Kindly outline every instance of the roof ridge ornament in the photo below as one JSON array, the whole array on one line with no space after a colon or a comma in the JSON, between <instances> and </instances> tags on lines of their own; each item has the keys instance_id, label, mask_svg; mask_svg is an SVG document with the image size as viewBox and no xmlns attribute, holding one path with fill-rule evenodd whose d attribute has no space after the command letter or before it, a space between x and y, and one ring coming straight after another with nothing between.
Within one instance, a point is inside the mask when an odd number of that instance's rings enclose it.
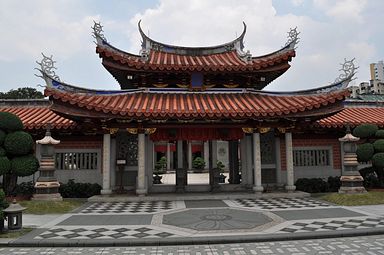
<instances>
[{"instance_id":1,"label":"roof ridge ornament","mask_svg":"<svg viewBox=\"0 0 384 255\"><path fill-rule=\"evenodd\" d=\"M288 37L287 43L286 41L285 47L289 46L289 49L294 49L296 45L297 44L299 43L299 39L301 39L297 36L301 33L297 31L297 27L293 28L290 28L290 31L286 33L288 33L287 39Z\"/></svg>"},{"instance_id":2,"label":"roof ridge ornament","mask_svg":"<svg viewBox=\"0 0 384 255\"><path fill-rule=\"evenodd\" d=\"M100 22L93 21L94 23L93 28L92 26L93 31L92 33L94 38L97 40L97 44L103 44L103 40L105 42L107 42L107 40L104 35L103 27Z\"/></svg>"},{"instance_id":3,"label":"roof ridge ornament","mask_svg":"<svg viewBox=\"0 0 384 255\"><path fill-rule=\"evenodd\" d=\"M354 62L355 58L348 60L345 58L344 59L344 63L340 64L343 67L338 71L340 71L344 72L340 74L338 78L336 78L334 83L336 83L341 82L345 80L350 79L356 74L356 70L358 69L358 66L355 66ZM356 79L356 76L355 78L352 79Z\"/></svg>"},{"instance_id":4,"label":"roof ridge ornament","mask_svg":"<svg viewBox=\"0 0 384 255\"><path fill-rule=\"evenodd\" d=\"M39 68L34 68L39 71L43 75L38 75L34 74L38 77L45 79L48 78L43 76L48 76L48 77L57 81L61 81L60 80L59 76L55 73L54 69L58 70L57 69L55 66L56 61L53 60L53 55L52 55L49 57L41 53L43 57L43 58L40 62L36 61L36 63L41 67Z\"/></svg>"}]
</instances>

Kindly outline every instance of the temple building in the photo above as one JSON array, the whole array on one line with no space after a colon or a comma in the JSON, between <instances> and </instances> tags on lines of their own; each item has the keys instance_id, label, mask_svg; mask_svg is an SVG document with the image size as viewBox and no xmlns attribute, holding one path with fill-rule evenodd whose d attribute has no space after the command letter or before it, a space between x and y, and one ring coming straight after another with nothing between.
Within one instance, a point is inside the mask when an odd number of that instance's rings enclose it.
<instances>
[{"instance_id":1,"label":"temple building","mask_svg":"<svg viewBox=\"0 0 384 255\"><path fill-rule=\"evenodd\" d=\"M140 54L128 53L115 47L105 38L101 25L95 22L93 33L97 43L96 51L104 67L119 83L121 90L116 91L88 89L63 83L55 73L52 59L43 55L39 70L46 83L45 94L49 100L1 101L0 111L10 111L20 116L26 128L37 140L42 138L47 124L51 126L53 136L62 142L56 146L56 175L61 183L73 178L79 182L97 182L103 185L102 194L134 190L137 195L162 192L250 191L261 192L273 184L290 192L295 190L294 182L298 178L340 176L342 171L341 146L338 140L344 133L347 124L353 127L368 119L356 117L360 114L351 107L345 108L345 99L351 94L347 87L355 73L354 61L346 61L343 65L342 74L332 84L312 89L289 92L270 92L262 89L286 72L296 54L299 33L293 28L288 34L288 40L283 48L264 56L252 56L250 52L244 50L245 23L242 34L233 41L216 46L204 47L186 47L163 44L148 37L142 30L139 21L139 28L142 38ZM174 184L153 184L153 170L160 156L166 156L166 169L175 169ZM189 177L193 159L197 155L204 158L209 179L205 184L190 184ZM224 162L228 179L225 184L218 184L218 161ZM362 113L366 118L374 108L366 107L368 112ZM382 117L376 124L383 127L384 121ZM377 108L382 116L384 109Z\"/></svg>"}]
</instances>

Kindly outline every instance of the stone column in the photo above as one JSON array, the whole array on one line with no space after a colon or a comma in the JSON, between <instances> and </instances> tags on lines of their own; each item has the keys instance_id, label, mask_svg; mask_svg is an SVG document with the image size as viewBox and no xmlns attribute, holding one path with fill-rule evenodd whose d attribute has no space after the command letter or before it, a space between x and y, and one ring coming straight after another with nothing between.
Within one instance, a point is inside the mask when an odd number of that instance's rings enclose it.
<instances>
[{"instance_id":1,"label":"stone column","mask_svg":"<svg viewBox=\"0 0 384 255\"><path fill-rule=\"evenodd\" d=\"M188 169L191 170L192 168L192 142L190 141L188 141Z\"/></svg>"},{"instance_id":2,"label":"stone column","mask_svg":"<svg viewBox=\"0 0 384 255\"><path fill-rule=\"evenodd\" d=\"M182 169L183 167L183 142L182 140L178 140L177 143L176 150L177 148L177 168Z\"/></svg>"},{"instance_id":3,"label":"stone column","mask_svg":"<svg viewBox=\"0 0 384 255\"><path fill-rule=\"evenodd\" d=\"M167 170L170 170L171 168L171 155L170 148L170 144L171 143L167 142L167 150L166 154L167 162Z\"/></svg>"},{"instance_id":4,"label":"stone column","mask_svg":"<svg viewBox=\"0 0 384 255\"><path fill-rule=\"evenodd\" d=\"M103 135L103 184L101 194L106 195L106 194L110 194L112 193L111 186L111 175L110 162L111 152L110 154L111 146L111 136L109 133Z\"/></svg>"},{"instance_id":5,"label":"stone column","mask_svg":"<svg viewBox=\"0 0 384 255\"><path fill-rule=\"evenodd\" d=\"M211 157L212 164L212 168L217 168L217 140L212 140L212 159Z\"/></svg>"},{"instance_id":6,"label":"stone column","mask_svg":"<svg viewBox=\"0 0 384 255\"><path fill-rule=\"evenodd\" d=\"M260 133L253 133L253 151L254 171L254 183L253 190L257 193L261 193L263 190L263 188L261 180L261 160L260 141Z\"/></svg>"},{"instance_id":7,"label":"stone column","mask_svg":"<svg viewBox=\"0 0 384 255\"><path fill-rule=\"evenodd\" d=\"M248 184L248 179L247 162L246 153L247 149L246 144L246 136L244 136L240 141L240 151L241 169L241 184L246 185Z\"/></svg>"},{"instance_id":8,"label":"stone column","mask_svg":"<svg viewBox=\"0 0 384 255\"><path fill-rule=\"evenodd\" d=\"M205 168L205 169L209 169L209 143L210 142L206 141L202 144L204 144L204 156L203 156L205 163L206 161Z\"/></svg>"},{"instance_id":9,"label":"stone column","mask_svg":"<svg viewBox=\"0 0 384 255\"><path fill-rule=\"evenodd\" d=\"M138 133L138 172L136 184L136 194L140 196L143 196L147 194L146 180L145 169L145 133Z\"/></svg>"},{"instance_id":10,"label":"stone column","mask_svg":"<svg viewBox=\"0 0 384 255\"><path fill-rule=\"evenodd\" d=\"M287 184L285 187L285 188L288 192L292 192L295 191L296 187L295 185L294 187L294 179L293 160L293 154L292 137L292 133L288 132L286 133L285 134L286 156L287 180Z\"/></svg>"}]
</instances>

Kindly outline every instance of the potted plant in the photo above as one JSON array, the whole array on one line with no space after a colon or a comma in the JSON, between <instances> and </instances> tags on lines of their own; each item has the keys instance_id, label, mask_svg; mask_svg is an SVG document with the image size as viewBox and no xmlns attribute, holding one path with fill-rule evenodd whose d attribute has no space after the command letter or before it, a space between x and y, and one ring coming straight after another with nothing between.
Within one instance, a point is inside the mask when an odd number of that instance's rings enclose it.
<instances>
[{"instance_id":1,"label":"potted plant","mask_svg":"<svg viewBox=\"0 0 384 255\"><path fill-rule=\"evenodd\" d=\"M223 163L221 161L217 161L217 167L219 170L220 174L219 183L225 183L226 176L222 173L224 173L224 167L225 167Z\"/></svg>"},{"instance_id":2,"label":"potted plant","mask_svg":"<svg viewBox=\"0 0 384 255\"><path fill-rule=\"evenodd\" d=\"M203 158L201 157L196 157L192 162L192 166L194 170L194 172L199 173L201 173L203 170L205 166L205 162Z\"/></svg>"},{"instance_id":3,"label":"potted plant","mask_svg":"<svg viewBox=\"0 0 384 255\"><path fill-rule=\"evenodd\" d=\"M163 183L161 182L162 176L160 175L166 173L166 169L167 161L166 157L162 156L158 162L156 162L155 167L153 174L154 174L153 179L153 184L159 184Z\"/></svg>"}]
</instances>

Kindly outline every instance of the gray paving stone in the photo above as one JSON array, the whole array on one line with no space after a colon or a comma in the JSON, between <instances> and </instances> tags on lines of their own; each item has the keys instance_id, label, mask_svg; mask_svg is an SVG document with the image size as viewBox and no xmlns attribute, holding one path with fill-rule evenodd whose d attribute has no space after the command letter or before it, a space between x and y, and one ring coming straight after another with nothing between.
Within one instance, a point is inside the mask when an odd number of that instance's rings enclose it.
<instances>
[{"instance_id":1,"label":"gray paving stone","mask_svg":"<svg viewBox=\"0 0 384 255\"><path fill-rule=\"evenodd\" d=\"M301 210L297 210L275 211L271 211L275 214L287 220L296 220L315 219L330 218L353 217L365 216L365 215L352 211L342 208L329 208L325 209L319 209Z\"/></svg>"},{"instance_id":2,"label":"gray paving stone","mask_svg":"<svg viewBox=\"0 0 384 255\"><path fill-rule=\"evenodd\" d=\"M192 200L188 201L185 201L186 208L206 208L223 207L228 207L228 205L221 200Z\"/></svg>"},{"instance_id":3,"label":"gray paving stone","mask_svg":"<svg viewBox=\"0 0 384 255\"><path fill-rule=\"evenodd\" d=\"M58 224L63 226L70 225L77 225L81 226L88 225L151 225L152 215L74 215L63 221Z\"/></svg>"}]
</instances>

